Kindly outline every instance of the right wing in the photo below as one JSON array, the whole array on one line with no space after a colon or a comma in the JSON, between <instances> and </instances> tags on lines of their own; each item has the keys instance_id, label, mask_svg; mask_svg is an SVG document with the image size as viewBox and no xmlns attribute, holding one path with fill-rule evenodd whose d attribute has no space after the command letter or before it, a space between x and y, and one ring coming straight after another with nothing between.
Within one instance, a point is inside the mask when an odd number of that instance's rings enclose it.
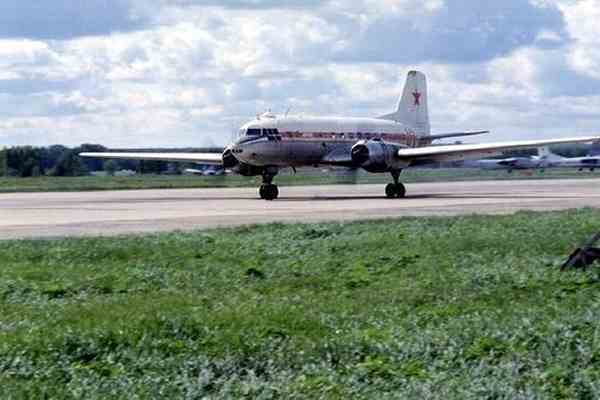
<instances>
[{"instance_id":1,"label":"right wing","mask_svg":"<svg viewBox=\"0 0 600 400\"><path fill-rule=\"evenodd\" d=\"M497 155L507 150L511 150L533 148L548 145L567 143L583 143L598 140L598 137L581 137L577 138L553 139L535 141L519 141L495 143L450 145L420 147L414 148L403 148L399 150L397 154L399 158L411 162L411 161L419 163L426 159L429 162L454 161L458 160L483 158L484 156Z\"/></svg>"},{"instance_id":2,"label":"right wing","mask_svg":"<svg viewBox=\"0 0 600 400\"><path fill-rule=\"evenodd\" d=\"M223 156L219 153L159 153L129 152L85 152L78 155L82 157L105 159L118 159L141 160L157 161L180 162L189 162L202 164L221 165L223 164Z\"/></svg>"}]
</instances>

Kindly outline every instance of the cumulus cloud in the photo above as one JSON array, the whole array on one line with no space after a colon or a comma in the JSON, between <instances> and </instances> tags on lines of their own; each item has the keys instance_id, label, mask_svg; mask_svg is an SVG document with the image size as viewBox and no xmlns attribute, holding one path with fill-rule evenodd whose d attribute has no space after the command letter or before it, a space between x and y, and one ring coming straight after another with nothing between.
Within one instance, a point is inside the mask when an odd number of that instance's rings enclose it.
<instances>
[{"instance_id":1,"label":"cumulus cloud","mask_svg":"<svg viewBox=\"0 0 600 400\"><path fill-rule=\"evenodd\" d=\"M596 0L582 0L575 2L560 2L559 4L564 13L568 31L575 42L569 52L569 64L581 74L600 79L600 37L598 30L598 21L600 18L600 9Z\"/></svg>"},{"instance_id":2,"label":"cumulus cloud","mask_svg":"<svg viewBox=\"0 0 600 400\"><path fill-rule=\"evenodd\" d=\"M600 122L595 115L600 87L598 44L594 17L594 0L508 0L501 2L434 0L281 1L237 0L223 2L208 0L94 0L76 5L66 0L51 2L18 2L11 0L0 4L0 126L0 144L34 144L100 142L109 146L183 146L227 143L234 128L266 109L283 112L371 116L389 112L396 102L407 70L418 68L429 74L432 121L435 131L487 128L497 133L496 139L597 132Z\"/></svg>"},{"instance_id":3,"label":"cumulus cloud","mask_svg":"<svg viewBox=\"0 0 600 400\"><path fill-rule=\"evenodd\" d=\"M482 2L463 0L455 0L444 3L434 3L429 7L419 7L413 4L411 8L401 8L374 16L366 21L364 29L349 41L347 47L340 52L338 59L353 62L377 61L396 63L412 63L424 61L432 61L444 63L459 63L482 62L507 54L517 48L534 44L538 40L543 40L541 34L552 35L553 42L563 40L564 29L562 16L558 8L548 6L540 7L534 5L527 0L506 0L499 2Z\"/></svg>"},{"instance_id":4,"label":"cumulus cloud","mask_svg":"<svg viewBox=\"0 0 600 400\"><path fill-rule=\"evenodd\" d=\"M174 1L163 1L163 5L186 6L199 6L203 7L208 6L214 6L235 9L276 9L313 8L321 6L328 1L318 0L230 0L226 1L212 0L176 0Z\"/></svg>"},{"instance_id":5,"label":"cumulus cloud","mask_svg":"<svg viewBox=\"0 0 600 400\"><path fill-rule=\"evenodd\" d=\"M144 24L145 19L142 15L136 14L136 7L128 0L93 0L77 1L67 0L35 1L3 0L0 4L0 37L9 38L19 37L37 39L67 39L80 36L109 34L116 31L129 31L138 29Z\"/></svg>"}]
</instances>

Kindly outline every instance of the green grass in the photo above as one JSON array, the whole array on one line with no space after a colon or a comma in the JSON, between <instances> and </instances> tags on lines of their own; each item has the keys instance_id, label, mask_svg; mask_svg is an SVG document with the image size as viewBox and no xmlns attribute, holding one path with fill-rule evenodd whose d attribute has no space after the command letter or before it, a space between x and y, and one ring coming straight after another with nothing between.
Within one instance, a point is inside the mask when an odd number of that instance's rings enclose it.
<instances>
[{"instance_id":1,"label":"green grass","mask_svg":"<svg viewBox=\"0 0 600 400\"><path fill-rule=\"evenodd\" d=\"M600 228L600 210L585 210L554 213L520 213L510 216L472 216L453 218L414 218L345 224L289 225L279 224L202 232L102 238L0 242L0 398L314 398L337 399L357 398L492 399L542 398L589 399L600 397L600 290L597 271L560 273L557 266L577 245Z\"/></svg>"},{"instance_id":2,"label":"green grass","mask_svg":"<svg viewBox=\"0 0 600 400\"><path fill-rule=\"evenodd\" d=\"M182 188L232 187L255 187L260 185L260 178L253 177L249 178L234 175L221 177L180 176L158 175L140 175L129 177L50 177L20 178L0 177L0 192L33 192L111 190ZM598 175L588 172L581 172L571 169L554 169L548 170L544 173L536 172L522 172L517 171L509 174L505 171L485 171L470 169L409 169L402 174L402 180L407 183L424 182L476 180L489 179L554 179L577 178L592 178ZM317 169L304 169L295 175L286 170L274 181L282 186L299 185L342 184L355 183L386 183L392 180L388 174L369 174L363 171L359 172L356 178L349 176L341 176L336 172L323 172Z\"/></svg>"}]
</instances>

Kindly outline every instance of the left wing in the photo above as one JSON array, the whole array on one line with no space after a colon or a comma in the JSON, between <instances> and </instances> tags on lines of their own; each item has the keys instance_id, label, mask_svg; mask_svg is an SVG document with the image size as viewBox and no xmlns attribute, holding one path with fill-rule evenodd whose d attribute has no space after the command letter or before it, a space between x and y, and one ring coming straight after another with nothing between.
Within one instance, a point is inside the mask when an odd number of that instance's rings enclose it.
<instances>
[{"instance_id":1,"label":"left wing","mask_svg":"<svg viewBox=\"0 0 600 400\"><path fill-rule=\"evenodd\" d=\"M180 162L189 162L202 164L221 165L223 164L223 156L219 153L168 153L120 152L91 152L85 152L78 155L82 157L106 159L118 159L141 160L159 161Z\"/></svg>"},{"instance_id":2,"label":"left wing","mask_svg":"<svg viewBox=\"0 0 600 400\"><path fill-rule=\"evenodd\" d=\"M398 150L398 157L407 161L413 161L422 162L422 160L426 160L434 162L462 160L467 159L478 159L487 156L501 154L503 151L520 149L533 148L540 146L567 143L581 143L594 141L600 139L597 137L579 137L577 138L554 139L534 141L519 141L495 143L450 145L420 147L414 148L405 148Z\"/></svg>"}]
</instances>

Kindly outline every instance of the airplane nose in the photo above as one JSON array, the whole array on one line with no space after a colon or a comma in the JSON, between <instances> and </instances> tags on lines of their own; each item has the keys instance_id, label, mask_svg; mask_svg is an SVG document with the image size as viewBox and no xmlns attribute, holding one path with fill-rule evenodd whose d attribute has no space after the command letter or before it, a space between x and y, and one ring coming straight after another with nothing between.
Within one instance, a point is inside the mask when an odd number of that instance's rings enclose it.
<instances>
[{"instance_id":1,"label":"airplane nose","mask_svg":"<svg viewBox=\"0 0 600 400\"><path fill-rule=\"evenodd\" d=\"M247 162L250 161L250 153L247 146L243 144L239 143L235 145L234 145L232 149L232 151L235 157L239 160L243 162Z\"/></svg>"}]
</instances>

